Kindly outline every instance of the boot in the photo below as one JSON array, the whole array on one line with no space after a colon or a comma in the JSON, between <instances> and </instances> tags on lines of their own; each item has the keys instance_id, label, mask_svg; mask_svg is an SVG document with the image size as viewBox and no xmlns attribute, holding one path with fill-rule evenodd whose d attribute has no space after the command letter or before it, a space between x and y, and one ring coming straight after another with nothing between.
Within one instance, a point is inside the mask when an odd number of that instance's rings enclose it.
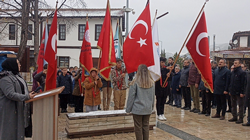
<instances>
[{"instance_id":1,"label":"boot","mask_svg":"<svg viewBox=\"0 0 250 140\"><path fill-rule=\"evenodd\" d=\"M238 121L237 117L233 117L233 118L227 121L231 122L235 122Z\"/></svg>"},{"instance_id":2,"label":"boot","mask_svg":"<svg viewBox=\"0 0 250 140\"><path fill-rule=\"evenodd\" d=\"M225 116L221 116L220 119L221 120L225 120Z\"/></svg>"},{"instance_id":3,"label":"boot","mask_svg":"<svg viewBox=\"0 0 250 140\"><path fill-rule=\"evenodd\" d=\"M216 115L212 116L212 118L220 118L220 115L218 114L214 114Z\"/></svg>"},{"instance_id":4,"label":"boot","mask_svg":"<svg viewBox=\"0 0 250 140\"><path fill-rule=\"evenodd\" d=\"M243 123L243 119L240 119L234 123L239 124Z\"/></svg>"}]
</instances>

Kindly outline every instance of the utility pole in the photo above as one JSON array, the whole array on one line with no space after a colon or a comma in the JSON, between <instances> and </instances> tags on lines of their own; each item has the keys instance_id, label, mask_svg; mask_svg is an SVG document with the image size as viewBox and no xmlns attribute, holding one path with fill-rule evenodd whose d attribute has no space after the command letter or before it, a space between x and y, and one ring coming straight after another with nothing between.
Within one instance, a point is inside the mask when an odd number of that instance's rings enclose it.
<instances>
[{"instance_id":1,"label":"utility pole","mask_svg":"<svg viewBox=\"0 0 250 140\"><path fill-rule=\"evenodd\" d=\"M129 12L131 11L126 10L126 34L125 35L127 38L128 33L129 19ZM129 9L129 0L127 0L127 2L126 9Z\"/></svg>"}]
</instances>

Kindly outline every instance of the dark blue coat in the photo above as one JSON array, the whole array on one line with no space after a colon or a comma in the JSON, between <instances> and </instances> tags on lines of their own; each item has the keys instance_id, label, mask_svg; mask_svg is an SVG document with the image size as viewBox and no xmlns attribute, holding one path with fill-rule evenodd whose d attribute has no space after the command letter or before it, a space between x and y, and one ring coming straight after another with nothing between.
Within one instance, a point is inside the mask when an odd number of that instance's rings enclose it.
<instances>
[{"instance_id":1,"label":"dark blue coat","mask_svg":"<svg viewBox=\"0 0 250 140\"><path fill-rule=\"evenodd\" d=\"M231 74L230 70L225 67L221 67L223 68L219 68L215 69L214 74L214 94L224 94L224 91L228 91L227 92L229 91L230 78L230 74Z\"/></svg>"},{"instance_id":2,"label":"dark blue coat","mask_svg":"<svg viewBox=\"0 0 250 140\"><path fill-rule=\"evenodd\" d=\"M232 73L231 77L230 88L229 90L231 95L236 95L245 94L244 92L245 82L246 76L246 72L242 70L242 68L241 67L237 67L237 69L236 67Z\"/></svg>"},{"instance_id":3,"label":"dark blue coat","mask_svg":"<svg viewBox=\"0 0 250 140\"><path fill-rule=\"evenodd\" d=\"M172 78L171 89L172 87L172 93L174 94L179 93L177 94L181 93L180 90L179 85L181 74L180 72L176 73ZM176 90L179 89L179 91Z\"/></svg>"},{"instance_id":4,"label":"dark blue coat","mask_svg":"<svg viewBox=\"0 0 250 140\"><path fill-rule=\"evenodd\" d=\"M183 69L181 71L181 75L179 84L184 87L187 87L188 85L189 70L189 66L187 66L183 67Z\"/></svg>"},{"instance_id":5,"label":"dark blue coat","mask_svg":"<svg viewBox=\"0 0 250 140\"><path fill-rule=\"evenodd\" d=\"M59 94L72 94L73 89L72 84L73 86L72 82L71 75L67 75L67 73L64 77L62 73L59 77L58 75L57 82L57 87L65 86L65 88L62 92L62 93Z\"/></svg>"}]
</instances>

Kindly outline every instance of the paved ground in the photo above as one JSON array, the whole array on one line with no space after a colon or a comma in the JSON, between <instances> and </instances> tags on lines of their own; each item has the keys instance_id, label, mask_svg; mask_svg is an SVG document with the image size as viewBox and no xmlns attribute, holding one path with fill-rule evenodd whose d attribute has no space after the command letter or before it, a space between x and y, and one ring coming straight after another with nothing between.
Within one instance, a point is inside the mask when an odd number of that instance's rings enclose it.
<instances>
[{"instance_id":1,"label":"paved ground","mask_svg":"<svg viewBox=\"0 0 250 140\"><path fill-rule=\"evenodd\" d=\"M231 113L226 113L226 120L212 119L214 118L203 116L205 115L200 115L179 109L169 105L165 105L165 115L168 121L159 121L154 129L150 131L150 140L177 140L181 139L190 140L198 140L202 139L207 140L250 140L250 132L249 134L250 127L244 127L240 124L231 123L227 121L232 117ZM134 133L126 133L122 134L117 134L91 137L74 139L77 140L90 140L94 139L105 140L134 140L135 138ZM59 120L58 132L59 140L66 140L68 139L65 131L66 119L65 120L66 114L64 113L59 116L58 122ZM74 108L69 107L68 110L69 113L74 112ZM216 110L214 108L212 111L212 115L214 115ZM111 102L111 111L113 108L113 102ZM246 116L243 121L246 122ZM25 140L31 140L30 138Z\"/></svg>"}]
</instances>

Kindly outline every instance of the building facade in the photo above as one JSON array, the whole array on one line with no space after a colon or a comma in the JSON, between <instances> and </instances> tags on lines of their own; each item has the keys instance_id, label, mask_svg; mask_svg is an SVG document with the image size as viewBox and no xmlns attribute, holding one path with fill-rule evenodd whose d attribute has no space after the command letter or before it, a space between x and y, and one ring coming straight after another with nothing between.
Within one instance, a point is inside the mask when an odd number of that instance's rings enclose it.
<instances>
[{"instance_id":1,"label":"building facade","mask_svg":"<svg viewBox=\"0 0 250 140\"><path fill-rule=\"evenodd\" d=\"M60 9L58 12L58 20L57 45L58 67L66 67L79 66L79 59L85 28L87 14L88 16L90 34L90 38L92 49L93 62L95 67L97 66L100 51L97 47L97 41L98 41L102 26L105 15L106 9ZM0 20L10 21L6 24L2 25L2 31L0 37L0 50L13 50L18 51L18 49L12 49L14 48L18 48L21 39L20 35L21 29L13 19L9 17L4 17L0 15ZM113 34L115 34L117 24L118 20L124 32L124 9L111 9L111 22L113 30ZM31 34L34 30L34 25L32 21L29 21L29 25L28 30L29 28L30 33L28 33L28 40L27 47L30 52L26 52L27 55L28 53L30 58L29 62L25 61L26 63L35 62L31 60L34 59L34 36ZM42 21L39 26L39 37L41 42L41 40L46 21ZM39 14L41 11L42 17L46 17L48 12L49 11L53 11L53 9L40 9ZM52 23L53 17L48 19L48 32ZM31 63L25 65L29 66L35 66Z\"/></svg>"},{"instance_id":2,"label":"building facade","mask_svg":"<svg viewBox=\"0 0 250 140\"><path fill-rule=\"evenodd\" d=\"M218 63L219 59L223 58L227 60L227 66L230 68L232 66L235 59L240 59L243 63L247 65L248 69L249 68L250 60L250 31L245 31L241 32L237 32L233 34L232 40L229 44L231 48L228 50L219 51L215 51L211 52L211 56L213 56L213 59L217 61Z\"/></svg>"}]
</instances>

